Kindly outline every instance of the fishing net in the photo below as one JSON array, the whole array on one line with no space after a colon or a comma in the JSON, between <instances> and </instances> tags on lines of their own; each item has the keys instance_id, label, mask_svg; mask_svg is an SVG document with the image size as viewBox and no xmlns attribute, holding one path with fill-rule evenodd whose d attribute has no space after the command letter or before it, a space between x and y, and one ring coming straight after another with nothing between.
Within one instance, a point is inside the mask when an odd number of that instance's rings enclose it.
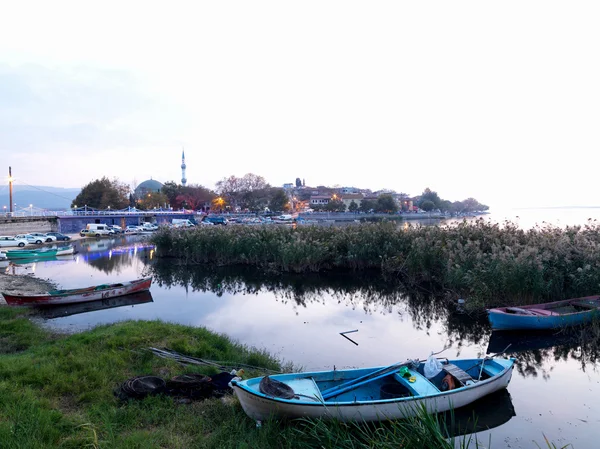
<instances>
[{"instance_id":1,"label":"fishing net","mask_svg":"<svg viewBox=\"0 0 600 449\"><path fill-rule=\"evenodd\" d=\"M137 376L122 383L120 387L115 394L122 399L131 398L141 399L147 396L161 393L165 391L166 383L164 379L156 376Z\"/></svg>"},{"instance_id":2,"label":"fishing net","mask_svg":"<svg viewBox=\"0 0 600 449\"><path fill-rule=\"evenodd\" d=\"M222 372L211 377L193 373L176 376L166 381L160 377L154 376L140 376L129 379L122 383L114 392L117 397L122 400L135 399L141 399L149 395L161 393L172 397L200 400L212 397L219 397L232 392L229 382L236 376L226 372Z\"/></svg>"},{"instance_id":3,"label":"fishing net","mask_svg":"<svg viewBox=\"0 0 600 449\"><path fill-rule=\"evenodd\" d=\"M269 396L285 399L293 399L296 395L294 391L291 387L286 384L271 378L269 376L265 376L259 383L259 388L260 392Z\"/></svg>"}]
</instances>

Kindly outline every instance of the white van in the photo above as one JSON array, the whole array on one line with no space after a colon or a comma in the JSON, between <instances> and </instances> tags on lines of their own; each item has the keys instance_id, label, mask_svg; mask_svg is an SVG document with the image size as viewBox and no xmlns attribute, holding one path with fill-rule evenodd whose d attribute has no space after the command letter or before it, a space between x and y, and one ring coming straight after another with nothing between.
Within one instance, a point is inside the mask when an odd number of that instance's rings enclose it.
<instances>
[{"instance_id":1,"label":"white van","mask_svg":"<svg viewBox=\"0 0 600 449\"><path fill-rule=\"evenodd\" d=\"M93 235L97 237L104 235L114 235L115 231L105 224L98 224L92 223L94 224L87 224L86 229L90 233L88 234Z\"/></svg>"},{"instance_id":2,"label":"white van","mask_svg":"<svg viewBox=\"0 0 600 449\"><path fill-rule=\"evenodd\" d=\"M172 221L172 225L175 227L192 227L195 225L188 219L173 219Z\"/></svg>"}]
</instances>

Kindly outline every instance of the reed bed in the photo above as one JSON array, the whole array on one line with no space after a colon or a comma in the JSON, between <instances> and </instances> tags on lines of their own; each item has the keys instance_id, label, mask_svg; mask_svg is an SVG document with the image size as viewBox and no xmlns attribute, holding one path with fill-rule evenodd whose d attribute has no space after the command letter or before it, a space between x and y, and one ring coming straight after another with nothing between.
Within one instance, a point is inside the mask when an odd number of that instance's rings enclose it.
<instances>
[{"instance_id":1,"label":"reed bed","mask_svg":"<svg viewBox=\"0 0 600 449\"><path fill-rule=\"evenodd\" d=\"M159 256L175 258L184 265L204 264L217 265L248 265L275 272L307 273L333 270L349 272L376 270L388 279L414 286L424 285L467 298L471 308L540 302L589 295L600 291L600 225L593 220L582 226L560 228L549 225L524 231L511 222L499 225L481 219L447 226L410 226L403 228L393 223L364 224L344 227L325 227L313 226L292 228L275 226L269 227L234 226L199 227L193 230L167 229L159 231L152 239Z\"/></svg>"}]
</instances>

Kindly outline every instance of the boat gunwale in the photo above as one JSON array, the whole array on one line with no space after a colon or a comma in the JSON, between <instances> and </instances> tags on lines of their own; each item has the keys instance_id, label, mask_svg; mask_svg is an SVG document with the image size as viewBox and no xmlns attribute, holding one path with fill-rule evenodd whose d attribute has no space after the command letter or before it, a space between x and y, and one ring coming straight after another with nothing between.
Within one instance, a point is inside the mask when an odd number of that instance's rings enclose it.
<instances>
[{"instance_id":1,"label":"boat gunwale","mask_svg":"<svg viewBox=\"0 0 600 449\"><path fill-rule=\"evenodd\" d=\"M98 290L94 290L94 286L79 288L81 289L71 289L63 293L55 294L46 293L38 294L27 294L29 295L12 294L0 292L4 297L16 298L22 300L32 298L32 300L51 299L57 299L77 295L83 295L87 293L99 293L104 291L131 287L132 285L141 284L152 281L152 276L131 281L126 281L120 285L116 286L117 283L113 284L109 284L106 288Z\"/></svg>"},{"instance_id":2,"label":"boat gunwale","mask_svg":"<svg viewBox=\"0 0 600 449\"><path fill-rule=\"evenodd\" d=\"M600 295L592 295L588 296L551 302L528 305L507 306L487 309L488 314L502 314L510 316L517 316L525 318L532 318L537 319L552 318L556 319L562 316L574 315L593 312L600 309L600 303L597 308L591 308L591 309L554 315L523 315L507 312L507 309L515 307L526 310L532 309L553 310L551 309L563 305L568 305L573 302L585 300L596 300L600 301Z\"/></svg>"},{"instance_id":3,"label":"boat gunwale","mask_svg":"<svg viewBox=\"0 0 600 449\"><path fill-rule=\"evenodd\" d=\"M497 374L486 379L477 382L472 385L467 385L451 390L443 391L433 394L386 399L382 399L359 401L346 401L342 402L326 401L316 401L306 402L302 400L277 398L251 389L238 381L232 381L231 383L234 388L238 388L256 397L282 403L295 405L327 407L350 406L356 407L356 406L398 403L407 403L432 398L437 398L441 396L448 396L475 390L476 388L485 386L493 382L499 382L502 378L511 373L514 366L515 358L506 359L512 363ZM327 372L327 371L307 373L305 375ZM490 361L496 359L486 359ZM249 379L241 382L247 382ZM483 361L484 359L478 359Z\"/></svg>"}]
</instances>

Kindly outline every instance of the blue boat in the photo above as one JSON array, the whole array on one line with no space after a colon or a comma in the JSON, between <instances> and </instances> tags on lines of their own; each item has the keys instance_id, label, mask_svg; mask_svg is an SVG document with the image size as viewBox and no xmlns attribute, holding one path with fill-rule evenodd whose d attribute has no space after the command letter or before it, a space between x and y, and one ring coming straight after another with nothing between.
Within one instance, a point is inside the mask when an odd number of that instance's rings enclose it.
<instances>
[{"instance_id":1,"label":"blue boat","mask_svg":"<svg viewBox=\"0 0 600 449\"><path fill-rule=\"evenodd\" d=\"M429 379L425 375L425 363L417 361L401 363L385 367L282 374L243 380L233 380L231 384L246 414L257 421L273 418L308 418L337 419L343 421L378 421L404 418L417 415L424 409L431 413L444 412L467 405L496 391L506 388L511 378L514 359L491 358L440 361L439 372Z\"/></svg>"},{"instance_id":2,"label":"blue boat","mask_svg":"<svg viewBox=\"0 0 600 449\"><path fill-rule=\"evenodd\" d=\"M600 296L590 296L546 303L514 307L493 308L488 310L488 317L493 330L519 330L526 329L547 330L556 329L588 323L595 317L600 316Z\"/></svg>"}]
</instances>

